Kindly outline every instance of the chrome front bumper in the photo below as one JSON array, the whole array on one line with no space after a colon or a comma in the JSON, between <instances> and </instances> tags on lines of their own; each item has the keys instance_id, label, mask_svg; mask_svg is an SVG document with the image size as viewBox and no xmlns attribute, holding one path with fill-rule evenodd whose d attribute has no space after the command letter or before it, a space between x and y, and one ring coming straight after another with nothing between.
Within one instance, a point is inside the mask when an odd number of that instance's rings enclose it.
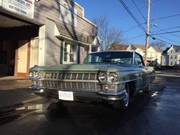
<instances>
[{"instance_id":1,"label":"chrome front bumper","mask_svg":"<svg viewBox=\"0 0 180 135\"><path fill-rule=\"evenodd\" d=\"M94 97L100 98L104 100L111 100L113 101L118 100L122 100L125 96L126 90L124 89L120 90L117 92L106 92L94 90L86 90L88 91L83 90L79 89L81 90L66 90L69 91L73 91L73 93L76 93L75 96L82 95L80 96L85 95L83 96L88 97L89 94L94 95ZM37 86L38 85L33 85L29 87L27 88L29 88L35 91L33 91L33 92L38 95L43 96L50 96L46 93L47 89L48 88ZM57 89L48 89L48 91L53 91L51 90L58 91L58 89Z\"/></svg>"}]
</instances>

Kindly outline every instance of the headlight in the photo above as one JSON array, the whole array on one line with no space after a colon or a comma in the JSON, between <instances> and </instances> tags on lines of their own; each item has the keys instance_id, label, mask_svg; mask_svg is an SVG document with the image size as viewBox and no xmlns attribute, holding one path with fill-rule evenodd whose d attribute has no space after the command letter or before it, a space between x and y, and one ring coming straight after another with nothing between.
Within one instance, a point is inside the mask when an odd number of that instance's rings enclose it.
<instances>
[{"instance_id":1,"label":"headlight","mask_svg":"<svg viewBox=\"0 0 180 135\"><path fill-rule=\"evenodd\" d=\"M113 83L114 82L118 82L119 80L119 74L116 72L112 72L108 73L108 74L104 72L100 72L98 76L99 81L103 83L108 82Z\"/></svg>"},{"instance_id":2,"label":"headlight","mask_svg":"<svg viewBox=\"0 0 180 135\"><path fill-rule=\"evenodd\" d=\"M107 82L107 74L103 72L100 72L98 76L99 81L102 82Z\"/></svg>"},{"instance_id":3,"label":"headlight","mask_svg":"<svg viewBox=\"0 0 180 135\"><path fill-rule=\"evenodd\" d=\"M34 72L34 78L35 78L39 79L40 77L40 73L38 72Z\"/></svg>"},{"instance_id":4,"label":"headlight","mask_svg":"<svg viewBox=\"0 0 180 135\"><path fill-rule=\"evenodd\" d=\"M118 73L114 72L112 73L110 73L108 77L108 81L112 83L115 82L117 82L119 80L119 76Z\"/></svg>"},{"instance_id":5,"label":"headlight","mask_svg":"<svg viewBox=\"0 0 180 135\"><path fill-rule=\"evenodd\" d=\"M30 71L28 76L29 76L30 79L40 79L40 77L41 77L39 72L37 71Z\"/></svg>"},{"instance_id":6,"label":"headlight","mask_svg":"<svg viewBox=\"0 0 180 135\"><path fill-rule=\"evenodd\" d=\"M33 75L33 72L29 72L29 75L28 75L30 79Z\"/></svg>"}]
</instances>

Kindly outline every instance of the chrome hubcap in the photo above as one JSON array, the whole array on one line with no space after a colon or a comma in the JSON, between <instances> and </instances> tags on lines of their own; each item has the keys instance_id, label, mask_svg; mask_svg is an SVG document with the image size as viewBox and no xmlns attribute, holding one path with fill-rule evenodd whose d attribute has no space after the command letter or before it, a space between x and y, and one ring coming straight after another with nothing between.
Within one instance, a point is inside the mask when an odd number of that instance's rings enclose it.
<instances>
[{"instance_id":1,"label":"chrome hubcap","mask_svg":"<svg viewBox=\"0 0 180 135\"><path fill-rule=\"evenodd\" d=\"M128 106L129 100L129 95L127 91L126 91L124 99L124 105L127 106Z\"/></svg>"}]
</instances>

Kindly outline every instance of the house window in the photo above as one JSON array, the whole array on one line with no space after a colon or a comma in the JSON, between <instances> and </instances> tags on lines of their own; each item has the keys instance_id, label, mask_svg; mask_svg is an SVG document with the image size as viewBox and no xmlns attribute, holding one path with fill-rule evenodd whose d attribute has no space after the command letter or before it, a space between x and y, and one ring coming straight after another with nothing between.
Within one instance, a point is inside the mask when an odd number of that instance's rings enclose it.
<instances>
[{"instance_id":1,"label":"house window","mask_svg":"<svg viewBox=\"0 0 180 135\"><path fill-rule=\"evenodd\" d=\"M68 64L77 63L77 56L76 58L77 52L77 45L65 44L64 43L63 50L63 64Z\"/></svg>"},{"instance_id":2,"label":"house window","mask_svg":"<svg viewBox=\"0 0 180 135\"><path fill-rule=\"evenodd\" d=\"M74 45L70 47L70 49L69 56L70 54L69 58L70 56L70 62L75 62L75 50L76 50Z\"/></svg>"},{"instance_id":3,"label":"house window","mask_svg":"<svg viewBox=\"0 0 180 135\"><path fill-rule=\"evenodd\" d=\"M67 50L67 46L64 46L64 51L63 49L64 55L63 54L64 58L64 62L67 62L67 57L68 53Z\"/></svg>"}]
</instances>

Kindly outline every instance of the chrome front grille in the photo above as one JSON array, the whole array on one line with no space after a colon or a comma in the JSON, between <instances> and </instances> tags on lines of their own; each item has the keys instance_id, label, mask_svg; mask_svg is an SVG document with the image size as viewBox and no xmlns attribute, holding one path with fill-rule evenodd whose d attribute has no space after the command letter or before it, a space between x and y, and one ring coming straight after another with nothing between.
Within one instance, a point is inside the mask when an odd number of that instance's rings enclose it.
<instances>
[{"instance_id":1,"label":"chrome front grille","mask_svg":"<svg viewBox=\"0 0 180 135\"><path fill-rule=\"evenodd\" d=\"M51 88L53 89L57 89L62 90L60 89L67 90L75 90L73 91L78 90L86 90L84 91L93 90L98 90L96 91L100 90L100 86L99 83L95 82L97 83L93 82L69 82L53 81L46 80L42 81L42 83L43 87Z\"/></svg>"},{"instance_id":2,"label":"chrome front grille","mask_svg":"<svg viewBox=\"0 0 180 135\"><path fill-rule=\"evenodd\" d=\"M46 73L44 77L46 79L53 79L68 80L97 80L97 73L60 73L56 72L58 73Z\"/></svg>"},{"instance_id":3,"label":"chrome front grille","mask_svg":"<svg viewBox=\"0 0 180 135\"><path fill-rule=\"evenodd\" d=\"M78 90L85 91L100 90L101 88L99 87L101 87L97 80L97 73L67 73L51 72L47 72L49 73L45 73L44 78L40 81L42 81L42 86L48 88L63 90L70 90L74 91Z\"/></svg>"}]
</instances>

